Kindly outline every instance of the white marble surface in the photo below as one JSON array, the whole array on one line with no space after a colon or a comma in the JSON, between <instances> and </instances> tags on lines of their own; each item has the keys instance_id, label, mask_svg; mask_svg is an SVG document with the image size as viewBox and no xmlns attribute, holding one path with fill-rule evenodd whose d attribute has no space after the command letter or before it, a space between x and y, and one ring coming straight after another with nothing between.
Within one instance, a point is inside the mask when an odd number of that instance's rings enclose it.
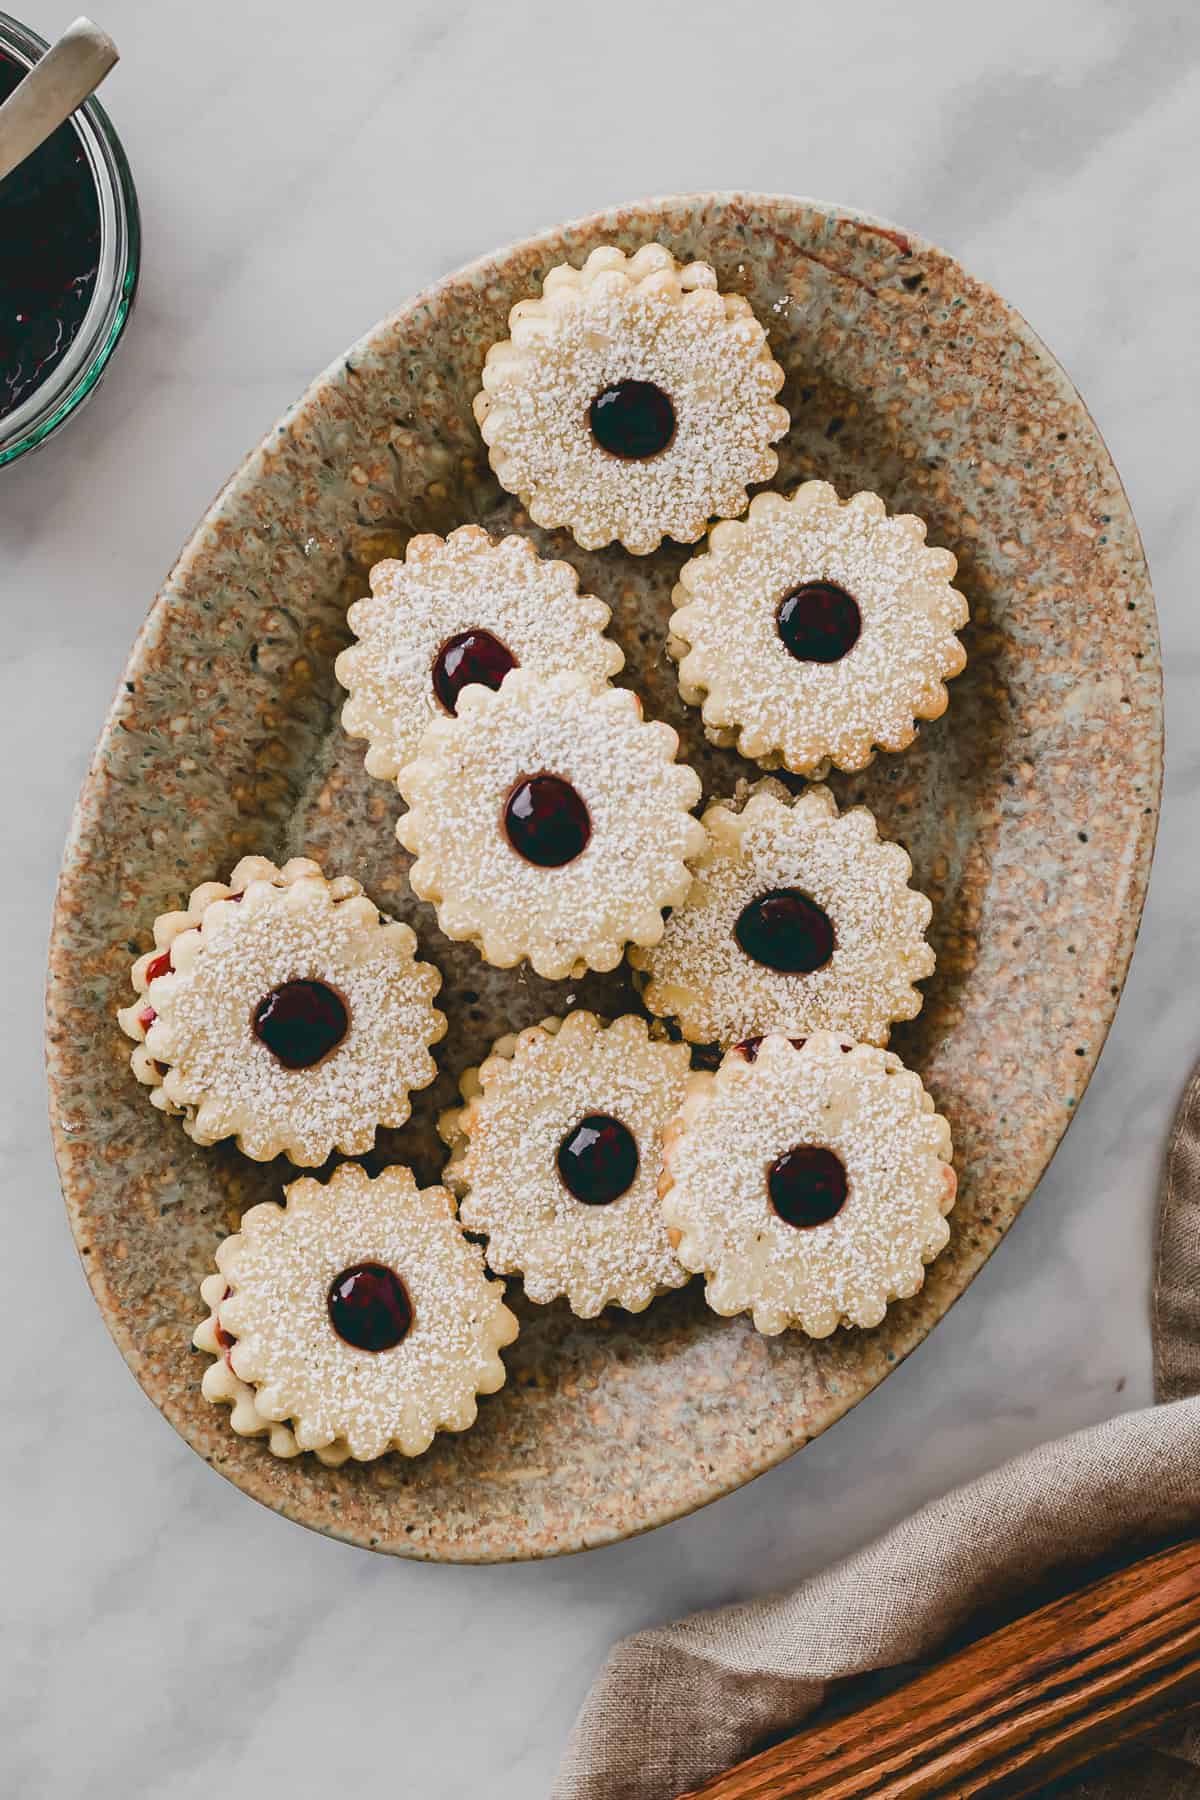
<instances>
[{"instance_id":1,"label":"white marble surface","mask_svg":"<svg viewBox=\"0 0 1200 1800\"><path fill-rule=\"evenodd\" d=\"M1149 1399L1147 1300L1155 1180L1168 1118L1200 1039L1192 973L1200 951L1195 795L1200 781L1196 301L1200 264L1193 203L1200 96L1200 27L1191 8L1157 0L1014 0L982 12L945 0L859 6L548 0L394 2L95 0L126 56L104 92L137 170L147 237L141 305L122 358L95 404L60 443L0 477L0 582L6 621L0 718L10 795L0 1133L7 1220L3 1634L3 1788L17 1796L204 1800L391 1789L435 1800L485 1792L499 1800L545 1793L570 1719L610 1640L640 1624L789 1581L862 1541L925 1497L1036 1441ZM734 185L815 193L883 214L948 246L1019 305L1075 375L1112 447L1147 538L1165 640L1172 741L1160 851L1141 945L1115 1030L1074 1128L1034 1202L969 1294L916 1357L824 1440L747 1490L647 1539L555 1565L475 1570L391 1564L304 1533L256 1507L206 1469L143 1399L110 1343L74 1260L46 1140L39 1052L43 950L55 871L70 806L129 642L175 552L229 470L315 372L407 293L477 253L551 221L638 194ZM70 11L39 6L33 24L53 36Z\"/></svg>"}]
</instances>

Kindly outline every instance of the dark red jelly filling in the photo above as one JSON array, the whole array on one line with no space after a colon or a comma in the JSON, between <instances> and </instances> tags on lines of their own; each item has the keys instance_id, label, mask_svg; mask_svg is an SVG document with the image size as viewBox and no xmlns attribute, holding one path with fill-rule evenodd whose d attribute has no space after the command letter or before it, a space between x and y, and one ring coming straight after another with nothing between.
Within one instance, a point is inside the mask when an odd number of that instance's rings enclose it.
<instances>
[{"instance_id":1,"label":"dark red jelly filling","mask_svg":"<svg viewBox=\"0 0 1200 1800\"><path fill-rule=\"evenodd\" d=\"M767 1179L771 1203L777 1215L785 1222L797 1228L811 1228L829 1221L840 1211L847 1197L848 1183L844 1165L833 1151L824 1146L799 1144L784 1152L769 1167Z\"/></svg>"},{"instance_id":2,"label":"dark red jelly filling","mask_svg":"<svg viewBox=\"0 0 1200 1800\"><path fill-rule=\"evenodd\" d=\"M504 827L512 847L528 862L541 867L560 867L577 858L587 846L591 835L591 820L586 803L570 783L559 776L544 773L519 781L511 791L504 807Z\"/></svg>"},{"instance_id":3,"label":"dark red jelly filling","mask_svg":"<svg viewBox=\"0 0 1200 1800\"><path fill-rule=\"evenodd\" d=\"M778 972L806 974L823 967L830 959L836 946L834 927L826 912L799 889L786 888L769 891L748 904L739 915L734 932L737 943L755 961Z\"/></svg>"},{"instance_id":4,"label":"dark red jelly filling","mask_svg":"<svg viewBox=\"0 0 1200 1800\"><path fill-rule=\"evenodd\" d=\"M219 1318L214 1313L214 1334L228 1366L232 1369L229 1353L236 1342L236 1338L225 1330L221 1324ZM222 1302L230 1296L232 1290L227 1286L222 1297Z\"/></svg>"},{"instance_id":5,"label":"dark red jelly filling","mask_svg":"<svg viewBox=\"0 0 1200 1800\"><path fill-rule=\"evenodd\" d=\"M101 248L101 227L98 195L81 138L69 121L60 127L0 183L0 419L17 409L47 378L69 351L82 325L95 288ZM24 65L0 50L0 101L6 99L27 72Z\"/></svg>"},{"instance_id":6,"label":"dark red jelly filling","mask_svg":"<svg viewBox=\"0 0 1200 1800\"><path fill-rule=\"evenodd\" d=\"M382 1352L400 1343L410 1329L413 1318L412 1304L404 1283L390 1267L374 1262L363 1262L343 1270L330 1285L327 1297L327 1308L333 1329L349 1346L366 1351Z\"/></svg>"},{"instance_id":7,"label":"dark red jelly filling","mask_svg":"<svg viewBox=\"0 0 1200 1800\"><path fill-rule=\"evenodd\" d=\"M146 968L145 975L147 985L156 979L170 971L172 966L170 948L155 958Z\"/></svg>"},{"instance_id":8,"label":"dark red jelly filling","mask_svg":"<svg viewBox=\"0 0 1200 1800\"><path fill-rule=\"evenodd\" d=\"M777 631L784 645L797 660L827 664L838 661L850 651L860 636L862 624L859 607L851 595L833 583L815 582L798 586L786 595L777 611Z\"/></svg>"},{"instance_id":9,"label":"dark red jelly filling","mask_svg":"<svg viewBox=\"0 0 1200 1800\"><path fill-rule=\"evenodd\" d=\"M147 1004L138 1011L137 1018L144 1032L148 1031L157 1018L157 1012Z\"/></svg>"},{"instance_id":10,"label":"dark red jelly filling","mask_svg":"<svg viewBox=\"0 0 1200 1800\"><path fill-rule=\"evenodd\" d=\"M595 396L589 407L589 425L596 443L608 453L627 460L646 460L662 452L672 442L676 427L675 411L669 396L653 382L625 380L607 388Z\"/></svg>"},{"instance_id":11,"label":"dark red jelly filling","mask_svg":"<svg viewBox=\"0 0 1200 1800\"><path fill-rule=\"evenodd\" d=\"M639 1157L637 1144L632 1134L622 1122L606 1113L587 1114L561 1141L557 1154L557 1167L563 1183L576 1199L588 1205L605 1205L617 1199L629 1189L637 1173Z\"/></svg>"},{"instance_id":12,"label":"dark red jelly filling","mask_svg":"<svg viewBox=\"0 0 1200 1800\"><path fill-rule=\"evenodd\" d=\"M748 1038L734 1045L733 1049L748 1063L755 1063L763 1041L763 1035L757 1035ZM796 1037L788 1040L798 1050L803 1048L807 1041L806 1037Z\"/></svg>"},{"instance_id":13,"label":"dark red jelly filling","mask_svg":"<svg viewBox=\"0 0 1200 1800\"><path fill-rule=\"evenodd\" d=\"M748 1037L734 1045L733 1050L749 1063L753 1063L757 1058L763 1039L762 1035ZM788 1039L792 1046L798 1050L802 1049L807 1041L807 1037L795 1037ZM854 1047L853 1043L844 1042L839 1045L841 1052L848 1054Z\"/></svg>"},{"instance_id":14,"label":"dark red jelly filling","mask_svg":"<svg viewBox=\"0 0 1200 1800\"><path fill-rule=\"evenodd\" d=\"M457 634L442 645L433 664L432 683L437 700L447 713L454 715L461 690L474 683L498 690L506 674L518 665L518 660L504 643L487 630L476 628Z\"/></svg>"},{"instance_id":15,"label":"dark red jelly filling","mask_svg":"<svg viewBox=\"0 0 1200 1800\"><path fill-rule=\"evenodd\" d=\"M282 984L260 1001L253 1014L252 1027L256 1036L287 1069L312 1067L332 1051L345 1037L349 1024L348 1010L341 996L322 981L298 980Z\"/></svg>"}]
</instances>

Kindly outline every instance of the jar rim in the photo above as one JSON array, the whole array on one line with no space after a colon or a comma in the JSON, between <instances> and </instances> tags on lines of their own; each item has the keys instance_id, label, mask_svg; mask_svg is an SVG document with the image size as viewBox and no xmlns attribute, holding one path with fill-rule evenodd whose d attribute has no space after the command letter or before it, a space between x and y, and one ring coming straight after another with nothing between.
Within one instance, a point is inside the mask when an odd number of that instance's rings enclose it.
<instances>
[{"instance_id":1,"label":"jar rim","mask_svg":"<svg viewBox=\"0 0 1200 1800\"><path fill-rule=\"evenodd\" d=\"M73 115L70 122L80 140L96 188L101 224L100 260L94 289L78 333L64 356L41 385L0 422L0 468L41 444L81 406L100 380L123 333L134 300L140 265L141 229L135 188L123 147L105 111L93 96ZM0 10L0 48L31 68L49 47L45 39L8 14Z\"/></svg>"}]
</instances>

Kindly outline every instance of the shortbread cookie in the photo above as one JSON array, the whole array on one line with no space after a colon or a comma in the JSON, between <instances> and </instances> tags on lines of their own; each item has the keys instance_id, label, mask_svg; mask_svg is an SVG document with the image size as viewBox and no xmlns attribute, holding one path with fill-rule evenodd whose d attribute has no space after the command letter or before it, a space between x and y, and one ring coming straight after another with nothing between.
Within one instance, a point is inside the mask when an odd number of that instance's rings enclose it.
<instances>
[{"instance_id":1,"label":"shortbread cookie","mask_svg":"<svg viewBox=\"0 0 1200 1800\"><path fill-rule=\"evenodd\" d=\"M918 1077L889 1052L821 1031L794 1041L775 1034L730 1050L716 1073L691 1074L684 1105L666 1135L662 1209L684 1267L707 1276L706 1297L714 1311L727 1316L750 1310L757 1330L770 1335L796 1326L812 1337L826 1337L840 1324L870 1327L880 1324L890 1301L915 1295L924 1282L924 1270L949 1240L946 1218L956 1198L950 1131Z\"/></svg>"},{"instance_id":2,"label":"shortbread cookie","mask_svg":"<svg viewBox=\"0 0 1200 1800\"><path fill-rule=\"evenodd\" d=\"M239 1231L219 1245L216 1271L200 1285L209 1312L192 1341L217 1360L205 1370L201 1391L210 1402L230 1404L232 1428L241 1435L266 1435L273 1454L286 1457L311 1449L323 1462L368 1461L394 1450L413 1457L426 1451L438 1430L463 1431L475 1421L478 1394L496 1392L506 1380L499 1350L517 1338L518 1321L503 1302L503 1285L487 1279L481 1250L463 1235L446 1188L419 1189L408 1167L388 1166L373 1181L358 1164L339 1165L327 1184L303 1177L285 1189L286 1205L259 1204L244 1214Z\"/></svg>"},{"instance_id":3,"label":"shortbread cookie","mask_svg":"<svg viewBox=\"0 0 1200 1800\"><path fill-rule=\"evenodd\" d=\"M370 572L371 597L353 604L346 617L359 642L342 652L334 665L337 678L350 694L341 716L347 733L367 740L366 767L372 775L392 779L413 756L428 720L439 713L454 713L460 689L475 681L494 689L517 665L544 674L572 669L600 683L622 668L623 653L604 633L611 611L601 600L579 591L577 572L566 562L541 560L528 540L514 534L495 541L478 525L465 525L443 538L427 534L410 539L403 559L380 562Z\"/></svg>"},{"instance_id":4,"label":"shortbread cookie","mask_svg":"<svg viewBox=\"0 0 1200 1800\"><path fill-rule=\"evenodd\" d=\"M665 247L650 243L628 258L614 246L593 249L582 269L560 264L545 277L541 297L521 301L509 314L511 338L489 350L474 410L497 477L542 527L567 526L583 548L598 548L616 539L634 554L654 552L664 536L693 543L713 517L734 517L746 509L748 484L771 479L779 461L771 446L789 429L789 415L774 399L785 378L766 346L766 332L742 296L718 293L716 274L705 262L679 264Z\"/></svg>"},{"instance_id":5,"label":"shortbread cookie","mask_svg":"<svg viewBox=\"0 0 1200 1800\"><path fill-rule=\"evenodd\" d=\"M945 680L961 672L967 658L956 633L968 620L967 602L951 584L957 565L952 552L925 546L926 525L913 515L888 516L883 500L863 492L842 504L829 484L810 480L787 498L775 492L756 496L744 521L719 523L710 531L708 548L681 569L668 647L679 664L680 692L687 703L700 706L709 736L764 764L814 776L834 766L851 772L868 765L876 747L897 752L914 739L917 721L940 717L948 702Z\"/></svg>"},{"instance_id":6,"label":"shortbread cookie","mask_svg":"<svg viewBox=\"0 0 1200 1800\"><path fill-rule=\"evenodd\" d=\"M638 1313L661 1291L681 1286L690 1278L672 1251L658 1201L663 1128L681 1106L690 1059L686 1047L651 1038L645 1019L629 1014L606 1026L593 1013L577 1012L499 1040L481 1068L468 1070L461 1081L466 1107L444 1115L438 1126L454 1153L443 1177L460 1197L460 1216L467 1229L487 1235L487 1264L501 1274L520 1273L529 1298L542 1304L564 1296L577 1316L591 1319L610 1303Z\"/></svg>"},{"instance_id":7,"label":"shortbread cookie","mask_svg":"<svg viewBox=\"0 0 1200 1800\"><path fill-rule=\"evenodd\" d=\"M416 895L436 905L440 927L450 938L475 941L486 961L505 968L527 958L540 975L559 979L586 968L608 970L619 964L625 943L654 944L663 933L663 909L680 903L691 882L684 858L699 856L706 836L689 810L700 799L701 781L691 768L674 762L678 735L665 723L644 721L636 695L567 674L544 678L516 669L496 692L477 686L462 690L457 716L434 718L427 728L418 757L401 772L399 786L411 809L397 824L398 839L416 856L409 877Z\"/></svg>"},{"instance_id":8,"label":"shortbread cookie","mask_svg":"<svg viewBox=\"0 0 1200 1800\"><path fill-rule=\"evenodd\" d=\"M709 838L686 901L669 916L661 942L648 949L632 949L628 958L642 974L644 1002L653 1013L676 1016L684 1036L693 1042L729 1044L753 1035L833 1030L869 1044L886 1044L892 1022L917 1016L924 998L912 984L932 973L936 957L923 936L933 914L929 900L908 886L912 863L901 846L880 840L873 815L863 806L840 813L828 788L812 786L794 800L781 784L768 778L757 784L741 812L724 802L711 805L701 819Z\"/></svg>"},{"instance_id":9,"label":"shortbread cookie","mask_svg":"<svg viewBox=\"0 0 1200 1800\"><path fill-rule=\"evenodd\" d=\"M162 915L154 923L155 949L134 962L131 979L138 999L118 1015L123 1030L138 1043L130 1062L159 1109L182 1116L185 1131L200 1145L233 1136L246 1156L266 1161L282 1151L298 1166L319 1166L334 1148L355 1155L372 1147L377 1126L401 1126L410 1115L409 1092L429 1085L437 1072L428 1047L445 1033L446 1019L431 1003L442 982L436 968L415 958L416 937L407 925L385 920L351 877L327 880L315 862L297 857L279 868L263 857L246 857L235 867L228 884L206 882L192 893L187 910Z\"/></svg>"}]
</instances>

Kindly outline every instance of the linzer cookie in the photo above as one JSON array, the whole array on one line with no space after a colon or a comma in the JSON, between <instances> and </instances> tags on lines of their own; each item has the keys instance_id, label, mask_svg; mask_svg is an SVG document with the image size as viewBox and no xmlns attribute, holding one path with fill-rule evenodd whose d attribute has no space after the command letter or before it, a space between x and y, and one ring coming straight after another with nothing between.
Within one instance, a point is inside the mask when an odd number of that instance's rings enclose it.
<instances>
[{"instance_id":1,"label":"linzer cookie","mask_svg":"<svg viewBox=\"0 0 1200 1800\"><path fill-rule=\"evenodd\" d=\"M695 542L713 517L730 518L746 509L748 484L772 478L779 460L771 447L789 428L789 415L774 399L785 377L768 350L765 331L742 296L719 293L715 271L703 262L679 264L665 247L650 243L628 258L615 246L595 249L580 269L560 264L545 277L541 297L521 301L509 315L511 338L488 351L475 411L494 472L504 487L519 496L535 524L568 527L583 548L598 548L615 539L635 554L654 552L663 537Z\"/></svg>"},{"instance_id":2,"label":"linzer cookie","mask_svg":"<svg viewBox=\"0 0 1200 1800\"><path fill-rule=\"evenodd\" d=\"M227 885L210 881L194 890L186 910L162 915L154 923L155 949L133 963L134 1003L118 1014L123 1029L137 1044L130 1062L160 1110L181 1116L186 1132L200 1145L233 1136L244 1154L261 1161L283 1152L298 1166L319 1166L335 1148L353 1156L371 1148L378 1126L401 1126L410 1114L409 1092L429 1085L437 1070L428 1048L446 1032L446 1018L431 1003L442 982L437 970L416 958L416 937L407 925L383 919L354 879L325 877L316 863L297 857L279 868L263 857L239 861Z\"/></svg>"},{"instance_id":3,"label":"linzer cookie","mask_svg":"<svg viewBox=\"0 0 1200 1800\"><path fill-rule=\"evenodd\" d=\"M311 1450L325 1463L372 1460L392 1450L412 1457L426 1451L438 1430L464 1431L476 1420L477 1396L499 1390L506 1377L499 1351L517 1337L518 1321L503 1302L503 1285L487 1279L481 1250L462 1235L446 1188L419 1189L408 1167L389 1166L373 1181L358 1164L342 1164L325 1185L305 1177L285 1189L286 1205L267 1203L251 1208L216 1253L217 1270L200 1287L210 1313L195 1331L194 1344L215 1358L202 1379L204 1398L231 1407L231 1425L239 1435L266 1436L272 1453L283 1458Z\"/></svg>"},{"instance_id":4,"label":"linzer cookie","mask_svg":"<svg viewBox=\"0 0 1200 1800\"><path fill-rule=\"evenodd\" d=\"M863 1043L886 1044L892 1022L916 1016L924 998L913 984L932 973L936 959L924 936L933 911L929 901L908 885L912 864L901 846L881 840L872 814L863 806L840 813L829 789L815 785L794 799L780 783L767 778L755 786L741 811L726 803L714 803L702 816L708 839L685 903L671 913L659 944L630 952L629 960L641 973L644 1003L655 1014L674 1016L689 1041L724 1045L775 1031L796 1035L822 1029L839 1031Z\"/></svg>"},{"instance_id":5,"label":"linzer cookie","mask_svg":"<svg viewBox=\"0 0 1200 1800\"><path fill-rule=\"evenodd\" d=\"M956 1198L950 1130L920 1081L893 1053L821 1031L795 1041L775 1034L730 1050L716 1073L692 1073L681 1112L666 1133L662 1210L685 1268L706 1276L706 1297L713 1310L728 1317L749 1310L758 1331L773 1335L793 1326L819 1339L841 1324L873 1328L882 1321L889 1303L919 1291L926 1267L949 1241L948 1214Z\"/></svg>"},{"instance_id":6,"label":"linzer cookie","mask_svg":"<svg viewBox=\"0 0 1200 1800\"><path fill-rule=\"evenodd\" d=\"M831 485L810 480L787 498L777 492L756 495L745 520L714 525L705 550L681 569L668 647L679 664L680 692L687 703L699 706L710 737L767 766L813 776L828 769L862 770L878 748L896 752L913 741L917 721L938 718L949 701L944 681L962 670L966 655L956 633L968 620L967 602L951 584L957 565L951 551L926 547L924 522L911 515L888 516L883 500L863 492L842 504Z\"/></svg>"},{"instance_id":7,"label":"linzer cookie","mask_svg":"<svg viewBox=\"0 0 1200 1800\"><path fill-rule=\"evenodd\" d=\"M399 786L411 809L396 825L398 839L416 856L409 877L415 894L436 905L440 928L453 939L474 941L487 962L506 968L527 958L538 973L551 978L617 967L627 942L650 945L663 935L663 910L681 903L692 880L685 859L700 855L706 835L690 810L700 798L701 782L692 769L675 761L678 736L666 723L644 721L636 695L567 673L543 678L515 669L496 692L477 685L462 690L456 715L431 719L416 759L401 772Z\"/></svg>"},{"instance_id":8,"label":"linzer cookie","mask_svg":"<svg viewBox=\"0 0 1200 1800\"><path fill-rule=\"evenodd\" d=\"M611 611L601 600L579 591L577 574L566 562L541 560L527 539L513 534L496 541L477 525L465 525L443 538L427 534L411 538L403 559L378 562L370 573L371 596L351 606L347 622L360 641L341 653L334 667L338 679L349 692L341 720L348 734L367 739L366 766L371 775L392 779L415 753L425 726L432 717L456 712L458 693L473 682L495 689L511 669L518 666L544 674L570 669L601 683L622 668L623 653L604 633Z\"/></svg>"},{"instance_id":9,"label":"linzer cookie","mask_svg":"<svg viewBox=\"0 0 1200 1800\"><path fill-rule=\"evenodd\" d=\"M463 1075L464 1108L445 1115L439 1125L453 1153L444 1178L460 1197L460 1216L467 1229L486 1234L488 1265L500 1274L521 1274L528 1297L541 1304L564 1296L578 1317L594 1318L607 1304L641 1312L659 1292L681 1286L690 1278L671 1249L658 1200L663 1128L682 1104L690 1057L685 1046L652 1039L645 1020L630 1014L606 1025L593 1014L581 1011L498 1041L485 1063Z\"/></svg>"}]
</instances>

